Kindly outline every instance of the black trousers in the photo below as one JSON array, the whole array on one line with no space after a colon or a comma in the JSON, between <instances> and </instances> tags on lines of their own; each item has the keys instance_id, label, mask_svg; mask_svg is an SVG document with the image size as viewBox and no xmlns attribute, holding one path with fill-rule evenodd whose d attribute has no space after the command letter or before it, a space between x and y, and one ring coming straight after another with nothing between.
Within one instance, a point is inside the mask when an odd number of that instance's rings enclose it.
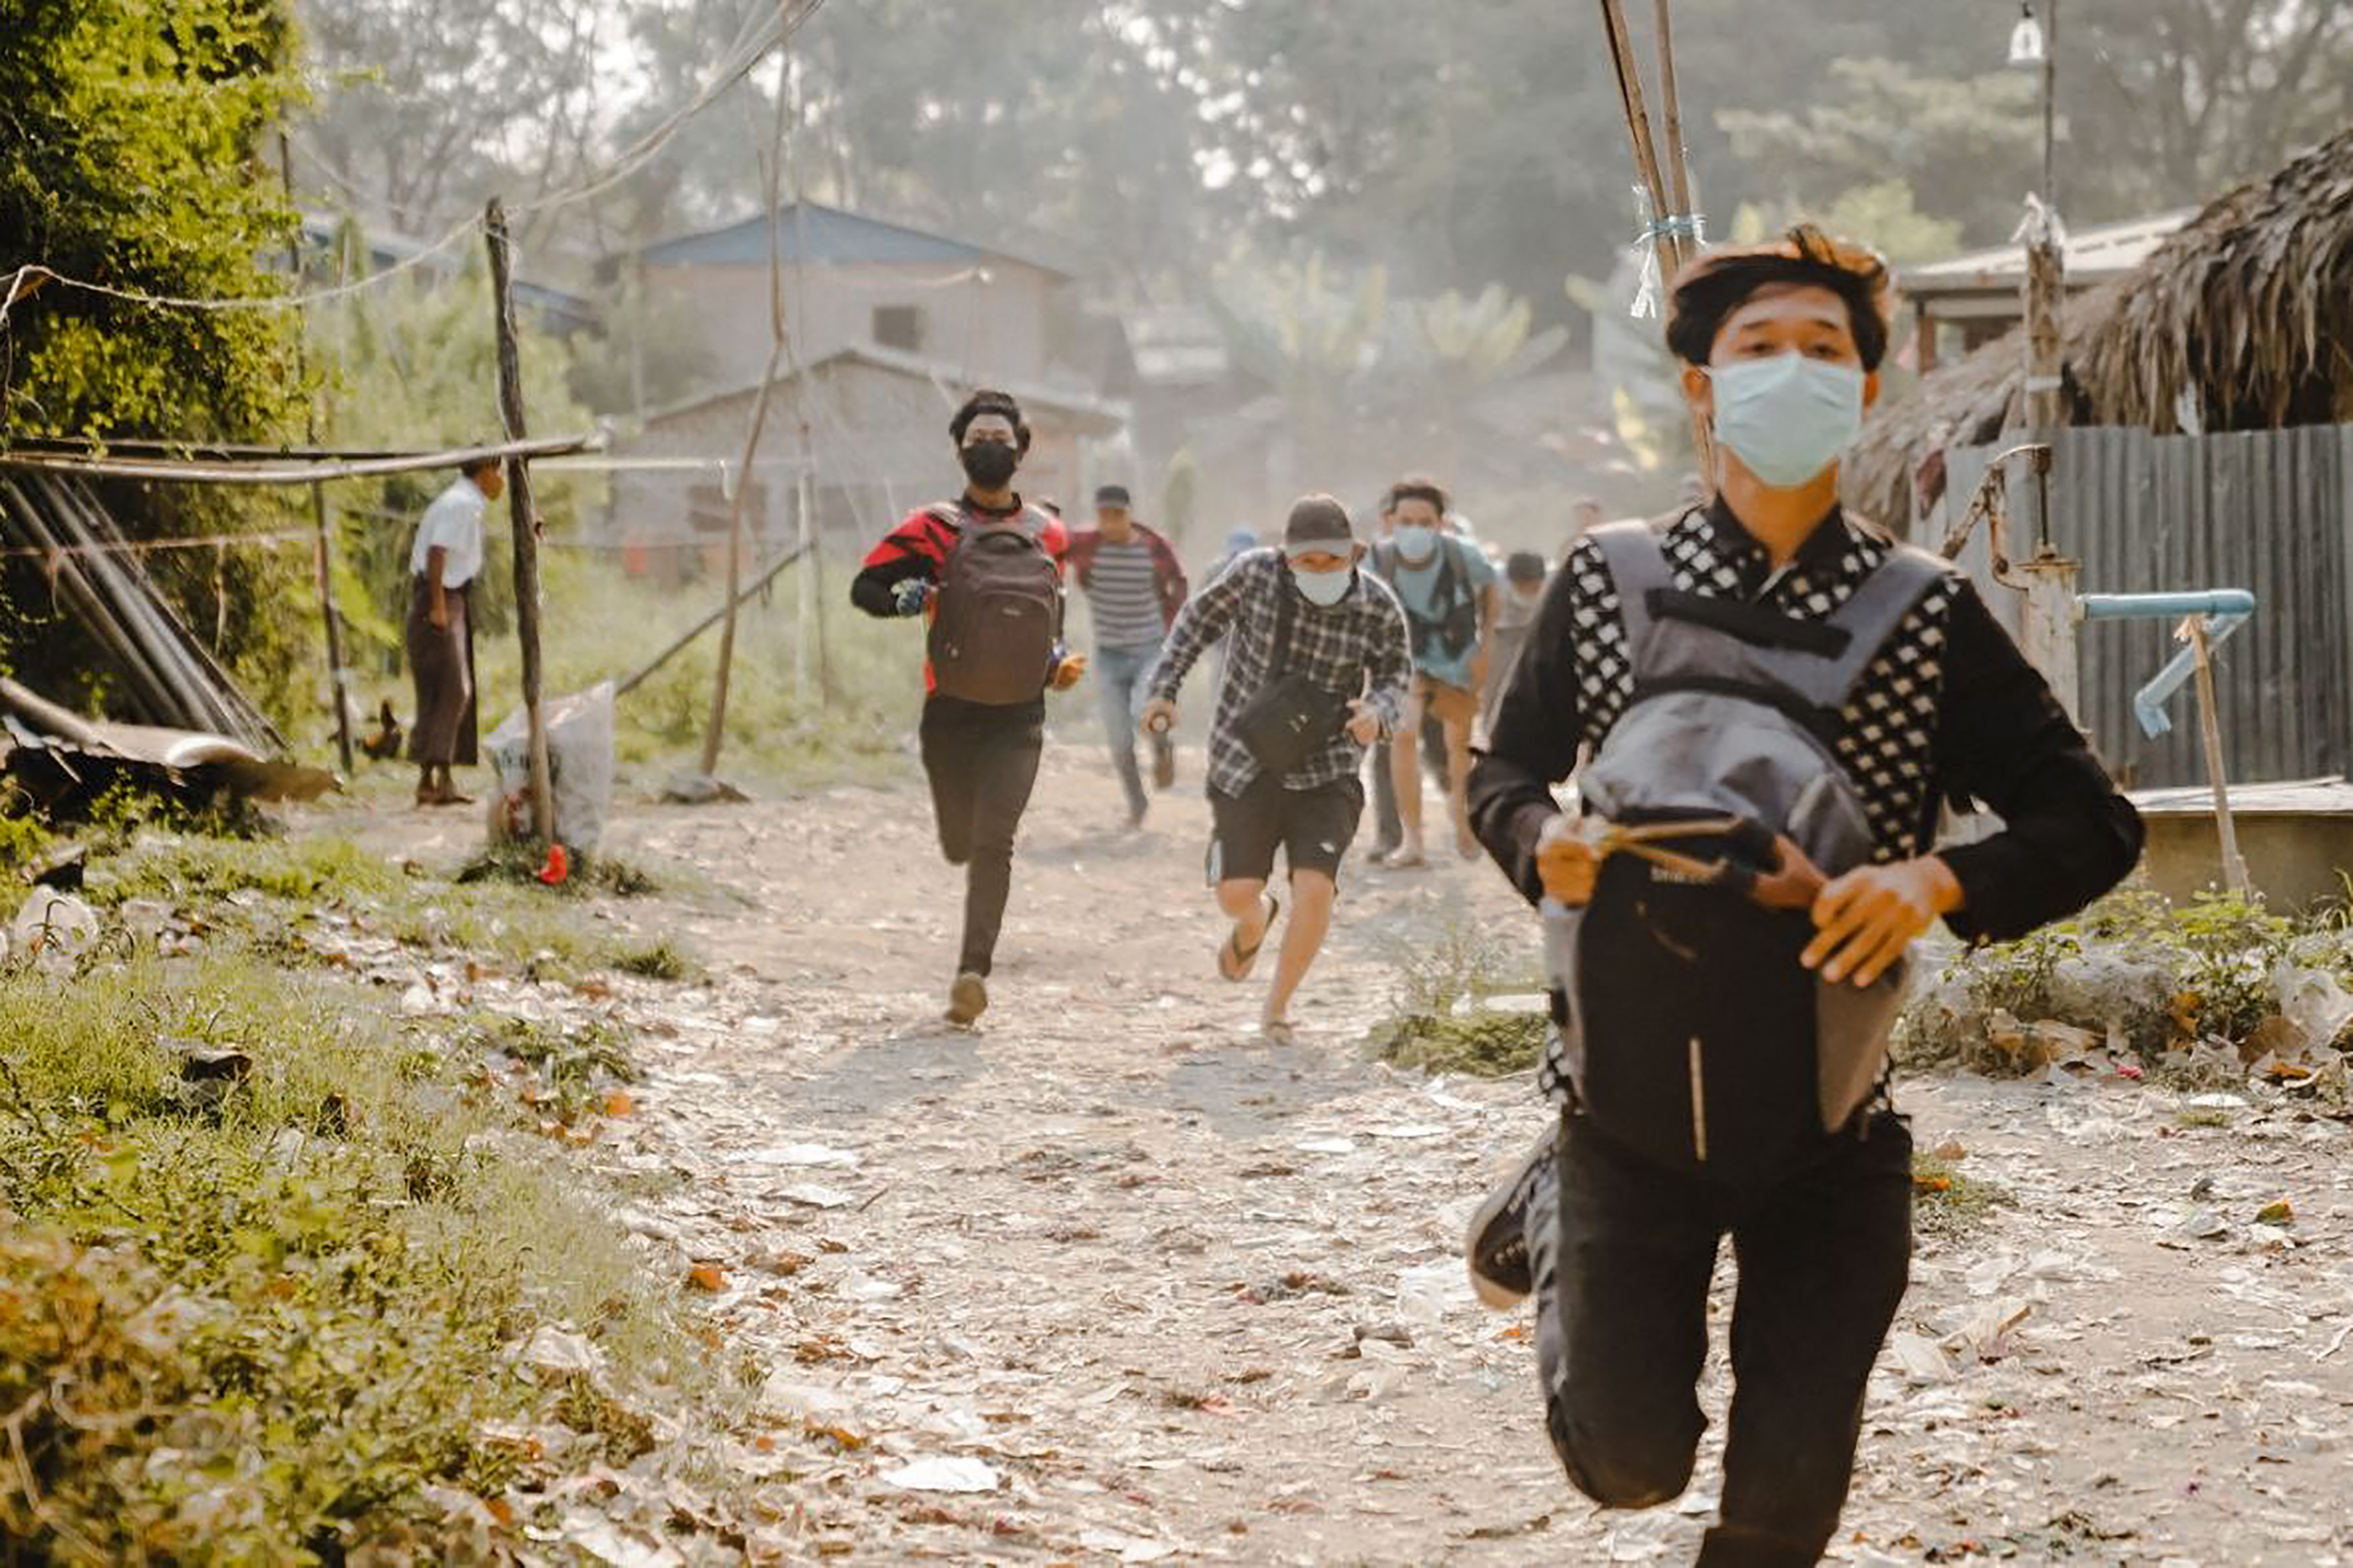
<instances>
[{"instance_id":1,"label":"black trousers","mask_svg":"<svg viewBox=\"0 0 2353 1568\"><path fill-rule=\"evenodd\" d=\"M1736 1189L1635 1158L1572 1112L1563 1121L1556 1186L1540 1190L1527 1224L1538 1311L1538 1358L1551 1438L1572 1482L1603 1507L1640 1509L1669 1501L1685 1489L1704 1422L1694 1389L1707 1351L1707 1296L1720 1237L1730 1232L1739 1269L1730 1344L1734 1383L1720 1517L1698 1560L1705 1568L1789 1568L1817 1563L1835 1531L1848 1489L1869 1373L1906 1286L1911 1243L1911 1136L1899 1117L1881 1110L1854 1132L1823 1141L1777 1180Z\"/></svg>"},{"instance_id":2,"label":"black trousers","mask_svg":"<svg viewBox=\"0 0 2353 1568\"><path fill-rule=\"evenodd\" d=\"M932 793L940 841L947 861L966 868L966 894L958 971L989 974L1009 892L1011 858L1017 832L1034 787L1042 752L1044 700L1004 706L982 704L936 695L926 700L919 727L921 753Z\"/></svg>"}]
</instances>

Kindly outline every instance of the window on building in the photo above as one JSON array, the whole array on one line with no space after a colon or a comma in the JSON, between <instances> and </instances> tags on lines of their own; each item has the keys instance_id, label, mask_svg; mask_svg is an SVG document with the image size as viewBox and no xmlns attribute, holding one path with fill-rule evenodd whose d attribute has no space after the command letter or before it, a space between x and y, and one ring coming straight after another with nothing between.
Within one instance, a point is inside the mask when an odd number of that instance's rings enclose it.
<instances>
[{"instance_id":1,"label":"window on building","mask_svg":"<svg viewBox=\"0 0 2353 1568\"><path fill-rule=\"evenodd\" d=\"M876 306L872 311L871 324L873 342L883 347L913 353L921 351L923 345L923 313L920 307L906 305Z\"/></svg>"}]
</instances>

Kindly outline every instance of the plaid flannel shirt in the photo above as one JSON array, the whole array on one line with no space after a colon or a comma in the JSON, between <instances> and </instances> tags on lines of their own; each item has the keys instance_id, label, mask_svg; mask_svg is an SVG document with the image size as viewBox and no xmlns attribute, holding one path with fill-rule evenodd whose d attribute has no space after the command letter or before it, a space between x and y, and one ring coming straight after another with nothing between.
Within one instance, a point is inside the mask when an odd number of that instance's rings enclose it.
<instances>
[{"instance_id":1,"label":"plaid flannel shirt","mask_svg":"<svg viewBox=\"0 0 2353 1568\"><path fill-rule=\"evenodd\" d=\"M1240 796L1263 770L1234 731L1235 721L1259 691L1280 674L1297 673L1335 694L1367 698L1387 736L1400 721L1412 668L1406 616L1391 589L1361 569L1347 596L1332 607L1318 606L1299 595L1282 551L1269 547L1243 554L1186 605L1148 681L1151 697L1174 700L1191 666L1222 636L1229 651L1210 732L1208 784L1228 796ZM1356 774L1365 749L1344 731L1300 768L1282 776L1284 788L1305 790ZM1273 668L1282 596L1293 596L1293 626L1286 669Z\"/></svg>"}]
</instances>

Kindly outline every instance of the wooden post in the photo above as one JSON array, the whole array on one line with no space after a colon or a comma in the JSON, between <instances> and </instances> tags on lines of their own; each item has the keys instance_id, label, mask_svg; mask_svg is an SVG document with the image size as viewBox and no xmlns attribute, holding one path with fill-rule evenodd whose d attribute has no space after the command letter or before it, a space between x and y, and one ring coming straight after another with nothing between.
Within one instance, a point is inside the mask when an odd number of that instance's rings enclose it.
<instances>
[{"instance_id":1,"label":"wooden post","mask_svg":"<svg viewBox=\"0 0 2353 1568\"><path fill-rule=\"evenodd\" d=\"M2220 848L2225 882L2233 893L2243 900L2251 895L2251 878L2240 851L2230 801L2206 616L2197 616L2185 622L2182 635L2192 644L2203 746L2212 788Z\"/></svg>"},{"instance_id":2,"label":"wooden post","mask_svg":"<svg viewBox=\"0 0 2353 1568\"><path fill-rule=\"evenodd\" d=\"M542 706L543 667L539 621L540 582L535 520L527 459L518 453L506 459L513 556L513 575L534 827L543 848L554 843L555 831L551 774ZM484 224L494 295L499 396L506 435L512 442L525 439L526 428L512 287L509 230L501 199L493 195L486 205Z\"/></svg>"},{"instance_id":3,"label":"wooden post","mask_svg":"<svg viewBox=\"0 0 2353 1568\"><path fill-rule=\"evenodd\" d=\"M353 773L355 765L339 614L333 596L331 542L322 482L313 480L310 488L314 533L314 568L334 706L340 768L346 775ZM281 180L290 206L293 202L290 140L282 130L279 134ZM306 441L314 447L318 441L318 413L316 390L306 387ZM299 289L301 268L300 226L289 241L290 280ZM301 347L298 336L298 374L307 379L307 354Z\"/></svg>"},{"instance_id":4,"label":"wooden post","mask_svg":"<svg viewBox=\"0 0 2353 1568\"><path fill-rule=\"evenodd\" d=\"M800 549L804 557L803 574L805 580L801 613L811 626L816 654L817 694L821 708L829 703L831 690L823 589L821 522L817 514L817 496L813 467L814 450L807 437L807 426L804 422L803 451L809 460L797 479L797 509L802 526Z\"/></svg>"}]
</instances>

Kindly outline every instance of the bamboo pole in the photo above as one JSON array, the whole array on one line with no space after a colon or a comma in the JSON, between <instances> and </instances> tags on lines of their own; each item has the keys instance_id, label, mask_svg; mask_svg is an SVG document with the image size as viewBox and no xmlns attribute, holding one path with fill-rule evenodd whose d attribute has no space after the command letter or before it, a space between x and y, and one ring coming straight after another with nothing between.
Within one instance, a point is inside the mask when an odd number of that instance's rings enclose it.
<instances>
[{"instance_id":1,"label":"bamboo pole","mask_svg":"<svg viewBox=\"0 0 2353 1568\"><path fill-rule=\"evenodd\" d=\"M1672 42L1671 0L1655 0L1655 14L1661 67L1661 90L1667 173L1673 215L1686 219L1694 216L1686 150L1683 142ZM1680 233L1674 237L1679 268L1697 253L1698 242L1696 234Z\"/></svg>"},{"instance_id":2,"label":"bamboo pole","mask_svg":"<svg viewBox=\"0 0 2353 1568\"><path fill-rule=\"evenodd\" d=\"M353 773L355 766L340 619L333 594L331 542L322 482L313 479L310 488L315 545L316 589L322 614L335 714L339 762L343 773ZM281 181L290 206L294 199L289 138L281 128L279 136ZM318 439L318 402L315 389L306 388L305 422L307 442L314 446ZM290 279L299 285L301 263L300 228L289 239ZM297 334L297 374L307 380L307 353Z\"/></svg>"},{"instance_id":3,"label":"bamboo pole","mask_svg":"<svg viewBox=\"0 0 2353 1568\"><path fill-rule=\"evenodd\" d=\"M2183 634L2192 646L2203 748L2211 783L2220 850L2226 884L2233 894L2243 900L2251 895L2251 878L2240 849L2230 803L2207 617L2197 615L2184 624Z\"/></svg>"},{"instance_id":4,"label":"bamboo pole","mask_svg":"<svg viewBox=\"0 0 2353 1568\"><path fill-rule=\"evenodd\" d=\"M513 555L513 574L534 829L543 848L555 842L551 773L542 705L543 666L539 622L540 585L535 521L527 458L518 453L506 458ZM486 205L484 226L494 293L499 395L505 431L511 440L523 440L526 428L511 275L511 244L503 204L494 195Z\"/></svg>"},{"instance_id":5,"label":"bamboo pole","mask_svg":"<svg viewBox=\"0 0 2353 1568\"><path fill-rule=\"evenodd\" d=\"M1650 237L1662 289L1669 288L1684 263L1696 252L1696 237L1669 233L1664 226L1668 218L1688 218L1689 176L1680 138L1680 108L1675 88L1669 0L1656 0L1663 93L1674 177L1672 192L1662 173L1657 145L1645 100L1641 70L1620 0L1599 0L1638 176L1651 203L1652 228ZM1695 408L1692 412L1694 449L1699 472L1711 489L1715 487L1715 460L1712 437L1704 418Z\"/></svg>"}]
</instances>

